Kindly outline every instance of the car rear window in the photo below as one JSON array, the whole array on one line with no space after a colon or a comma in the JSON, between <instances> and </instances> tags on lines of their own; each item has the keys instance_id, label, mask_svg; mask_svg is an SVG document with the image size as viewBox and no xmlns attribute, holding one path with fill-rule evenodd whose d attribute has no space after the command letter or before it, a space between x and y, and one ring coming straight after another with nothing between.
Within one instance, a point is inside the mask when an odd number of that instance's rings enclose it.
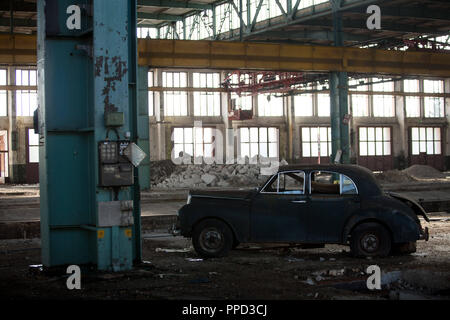
<instances>
[{"instance_id":1,"label":"car rear window","mask_svg":"<svg viewBox=\"0 0 450 320\"><path fill-rule=\"evenodd\" d=\"M356 185L350 178L342 174L334 172L326 171L311 171L310 191L312 195L351 195L358 194Z\"/></svg>"}]
</instances>

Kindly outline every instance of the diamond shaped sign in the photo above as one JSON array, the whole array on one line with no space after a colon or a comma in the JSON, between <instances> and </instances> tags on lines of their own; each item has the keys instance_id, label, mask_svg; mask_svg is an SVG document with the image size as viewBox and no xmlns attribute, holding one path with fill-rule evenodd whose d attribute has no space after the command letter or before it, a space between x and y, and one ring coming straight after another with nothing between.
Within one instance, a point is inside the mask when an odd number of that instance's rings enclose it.
<instances>
[{"instance_id":1,"label":"diamond shaped sign","mask_svg":"<svg viewBox=\"0 0 450 320\"><path fill-rule=\"evenodd\" d=\"M145 152L138 146L134 143L132 143L128 145L128 147L124 150L124 154L130 161L135 167L138 167L140 164L145 158L147 156Z\"/></svg>"}]
</instances>

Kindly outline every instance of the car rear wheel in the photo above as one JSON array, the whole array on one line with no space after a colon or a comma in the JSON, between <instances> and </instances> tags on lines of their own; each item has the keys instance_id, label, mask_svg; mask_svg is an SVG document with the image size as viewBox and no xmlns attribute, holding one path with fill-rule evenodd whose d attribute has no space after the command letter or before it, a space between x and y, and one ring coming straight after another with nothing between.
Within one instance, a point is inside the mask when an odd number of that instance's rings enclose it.
<instances>
[{"instance_id":1,"label":"car rear wheel","mask_svg":"<svg viewBox=\"0 0 450 320\"><path fill-rule=\"evenodd\" d=\"M194 228L193 237L193 244L194 248L199 255L206 258L222 257L227 255L233 244L233 235L231 230L226 224L219 220L211 219L203 220Z\"/></svg>"},{"instance_id":2,"label":"car rear wheel","mask_svg":"<svg viewBox=\"0 0 450 320\"><path fill-rule=\"evenodd\" d=\"M351 234L351 238L350 245L352 254L357 257L365 257L386 256L390 253L391 249L391 238L389 233L387 229L381 225L377 223L363 223L355 228Z\"/></svg>"}]
</instances>

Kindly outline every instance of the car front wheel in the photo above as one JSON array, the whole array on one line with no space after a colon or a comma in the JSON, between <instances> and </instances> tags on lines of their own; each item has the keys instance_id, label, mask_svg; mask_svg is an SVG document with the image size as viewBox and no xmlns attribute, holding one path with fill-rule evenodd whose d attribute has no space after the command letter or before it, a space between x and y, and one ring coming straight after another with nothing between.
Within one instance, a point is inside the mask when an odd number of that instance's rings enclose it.
<instances>
[{"instance_id":1,"label":"car front wheel","mask_svg":"<svg viewBox=\"0 0 450 320\"><path fill-rule=\"evenodd\" d=\"M350 248L353 255L357 257L365 257L386 256L390 253L391 249L391 238L389 233L387 229L381 225L377 223L363 223L355 228L351 234Z\"/></svg>"},{"instance_id":2,"label":"car front wheel","mask_svg":"<svg viewBox=\"0 0 450 320\"><path fill-rule=\"evenodd\" d=\"M193 237L193 245L196 252L201 256L207 258L223 257L227 255L233 244L233 235L231 230L226 224L219 220L211 219L203 220L194 228Z\"/></svg>"}]
</instances>

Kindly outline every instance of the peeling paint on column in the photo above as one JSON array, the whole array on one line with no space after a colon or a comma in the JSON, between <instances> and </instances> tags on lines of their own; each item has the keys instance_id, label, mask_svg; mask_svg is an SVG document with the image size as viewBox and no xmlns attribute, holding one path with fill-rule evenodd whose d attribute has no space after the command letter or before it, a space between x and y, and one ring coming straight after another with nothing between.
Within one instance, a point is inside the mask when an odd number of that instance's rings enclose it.
<instances>
[{"instance_id":1,"label":"peeling paint on column","mask_svg":"<svg viewBox=\"0 0 450 320\"><path fill-rule=\"evenodd\" d=\"M104 97L104 112L115 112L119 110L110 100L110 94L112 91L116 91L116 82L121 82L123 78L124 78L128 71L127 65L127 61L123 61L120 56L115 56L111 58L106 56L98 56L95 60L95 77L100 77L104 76L103 78L105 85L102 90L102 94ZM115 70L110 76L110 69Z\"/></svg>"}]
</instances>

